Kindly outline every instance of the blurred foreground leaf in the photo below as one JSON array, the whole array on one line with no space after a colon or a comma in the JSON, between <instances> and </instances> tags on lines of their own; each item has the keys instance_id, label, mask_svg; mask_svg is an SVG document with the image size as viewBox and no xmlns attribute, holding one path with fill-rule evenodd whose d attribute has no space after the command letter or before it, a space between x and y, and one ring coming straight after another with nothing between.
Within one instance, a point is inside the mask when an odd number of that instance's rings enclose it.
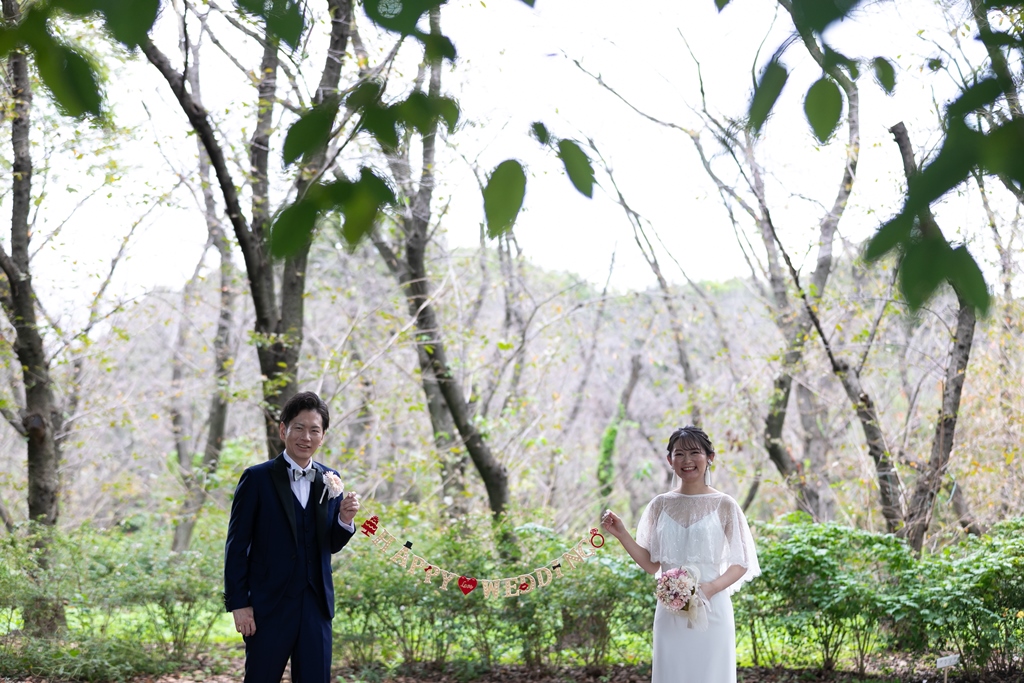
<instances>
[{"instance_id":1,"label":"blurred foreground leaf","mask_svg":"<svg viewBox=\"0 0 1024 683\"><path fill-rule=\"evenodd\" d=\"M788 71L776 60L772 60L766 67L756 88L749 109L749 126L756 132L760 131L780 95L788 77Z\"/></svg>"},{"instance_id":2,"label":"blurred foreground leaf","mask_svg":"<svg viewBox=\"0 0 1024 683\"><path fill-rule=\"evenodd\" d=\"M526 179L524 169L518 161L509 159L499 164L491 174L483 191L484 206L489 238L495 238L507 231L514 223L524 202Z\"/></svg>"},{"instance_id":3,"label":"blurred foreground leaf","mask_svg":"<svg viewBox=\"0 0 1024 683\"><path fill-rule=\"evenodd\" d=\"M558 156L562 159L567 173L573 184L579 192L589 198L593 197L594 172L589 158L574 141L563 139L558 142Z\"/></svg>"}]
</instances>

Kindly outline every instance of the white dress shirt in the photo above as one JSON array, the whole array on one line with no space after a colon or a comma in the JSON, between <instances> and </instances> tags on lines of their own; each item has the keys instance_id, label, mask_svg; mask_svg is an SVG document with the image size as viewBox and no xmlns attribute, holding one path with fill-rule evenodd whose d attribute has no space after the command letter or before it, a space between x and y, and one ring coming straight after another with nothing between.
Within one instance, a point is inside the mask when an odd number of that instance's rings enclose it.
<instances>
[{"instance_id":1,"label":"white dress shirt","mask_svg":"<svg viewBox=\"0 0 1024 683\"><path fill-rule=\"evenodd\" d=\"M311 483L306 478L295 480L289 472L289 483L293 493L303 509L305 509L308 503L311 487ZM283 455L290 468L304 472L312 468L312 459L305 468L300 467L285 450ZM338 521L339 525L344 529L352 533L355 532L354 522L349 524L344 523L341 519L339 510Z\"/></svg>"}]
</instances>

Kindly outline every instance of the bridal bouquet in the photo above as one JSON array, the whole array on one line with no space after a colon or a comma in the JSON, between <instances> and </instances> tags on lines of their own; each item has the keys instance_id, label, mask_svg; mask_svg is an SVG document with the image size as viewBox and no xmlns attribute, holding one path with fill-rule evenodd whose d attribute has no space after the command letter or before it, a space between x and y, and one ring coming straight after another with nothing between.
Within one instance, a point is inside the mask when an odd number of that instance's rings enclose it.
<instances>
[{"instance_id":1,"label":"bridal bouquet","mask_svg":"<svg viewBox=\"0 0 1024 683\"><path fill-rule=\"evenodd\" d=\"M688 628L695 628L702 631L707 629L708 625L707 614L710 608L710 604L699 588L699 573L694 567L681 567L664 571L658 579L655 593L657 598L667 609L688 619Z\"/></svg>"}]
</instances>

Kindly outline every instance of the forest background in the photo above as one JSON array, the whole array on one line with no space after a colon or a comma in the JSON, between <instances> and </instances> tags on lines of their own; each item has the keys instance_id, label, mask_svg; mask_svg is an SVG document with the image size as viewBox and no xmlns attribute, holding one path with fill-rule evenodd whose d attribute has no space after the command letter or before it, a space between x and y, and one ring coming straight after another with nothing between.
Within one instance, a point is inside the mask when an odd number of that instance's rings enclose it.
<instances>
[{"instance_id":1,"label":"forest background","mask_svg":"<svg viewBox=\"0 0 1024 683\"><path fill-rule=\"evenodd\" d=\"M961 650L969 672L1020 669L1024 600L1005 579L1024 561L1016 539L1024 472L1021 456L1020 168L999 150L1019 149L1021 10L1011 3L853 3L743 2L674 7L550 6L329 1L325 7L273 3L132 5L152 26L117 20L115 4L20 4L5 1L5 206L11 206L11 234L4 236L0 512L6 532L3 576L4 671L34 671L48 660L16 633L72 633L108 662L124 639L144 633L179 661L213 632L222 538L233 485L243 468L279 451L275 421L281 401L299 388L320 392L333 412L320 459L340 470L368 513L481 571L527 563L587 532L607 506L635 521L651 497L673 486L663 441L676 425L698 423L718 445L714 485L742 503L773 572L743 611L748 662L812 661L826 669L895 651ZM587 664L642 660L649 597L634 569L612 554L581 583L593 590L483 614L447 606L462 636L407 635L391 621L417 598L364 548L337 556L338 575L362 577L338 595L364 631L340 634L340 661L353 664L465 661L551 663L567 650ZM909 626L904 612L929 612L927 595L866 589L885 603L840 614L852 591L933 574L937 593L949 572L987 587L983 633L965 636L937 616ZM66 638L57 647L65 674L101 678L138 672L84 663ZM799 605L781 577L821 588ZM435 628L439 617L409 609L407 628ZM601 619L571 617L581 602L604 606ZM953 181L924 186L936 166ZM503 622L521 629L488 643ZM806 564L821 549L833 565ZM365 608L371 588L385 602Z\"/></svg>"}]
</instances>

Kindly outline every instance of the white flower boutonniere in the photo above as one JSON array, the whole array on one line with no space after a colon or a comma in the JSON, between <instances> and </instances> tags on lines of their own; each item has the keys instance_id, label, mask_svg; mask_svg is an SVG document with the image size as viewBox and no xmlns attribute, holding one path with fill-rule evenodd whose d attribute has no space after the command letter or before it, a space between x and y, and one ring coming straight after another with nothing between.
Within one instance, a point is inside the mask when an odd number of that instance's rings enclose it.
<instances>
[{"instance_id":1,"label":"white flower boutonniere","mask_svg":"<svg viewBox=\"0 0 1024 683\"><path fill-rule=\"evenodd\" d=\"M344 492L344 485L339 476L331 472L324 472L324 481L325 487L321 495L320 503L323 503L324 495L327 495L329 500L339 497Z\"/></svg>"}]
</instances>

